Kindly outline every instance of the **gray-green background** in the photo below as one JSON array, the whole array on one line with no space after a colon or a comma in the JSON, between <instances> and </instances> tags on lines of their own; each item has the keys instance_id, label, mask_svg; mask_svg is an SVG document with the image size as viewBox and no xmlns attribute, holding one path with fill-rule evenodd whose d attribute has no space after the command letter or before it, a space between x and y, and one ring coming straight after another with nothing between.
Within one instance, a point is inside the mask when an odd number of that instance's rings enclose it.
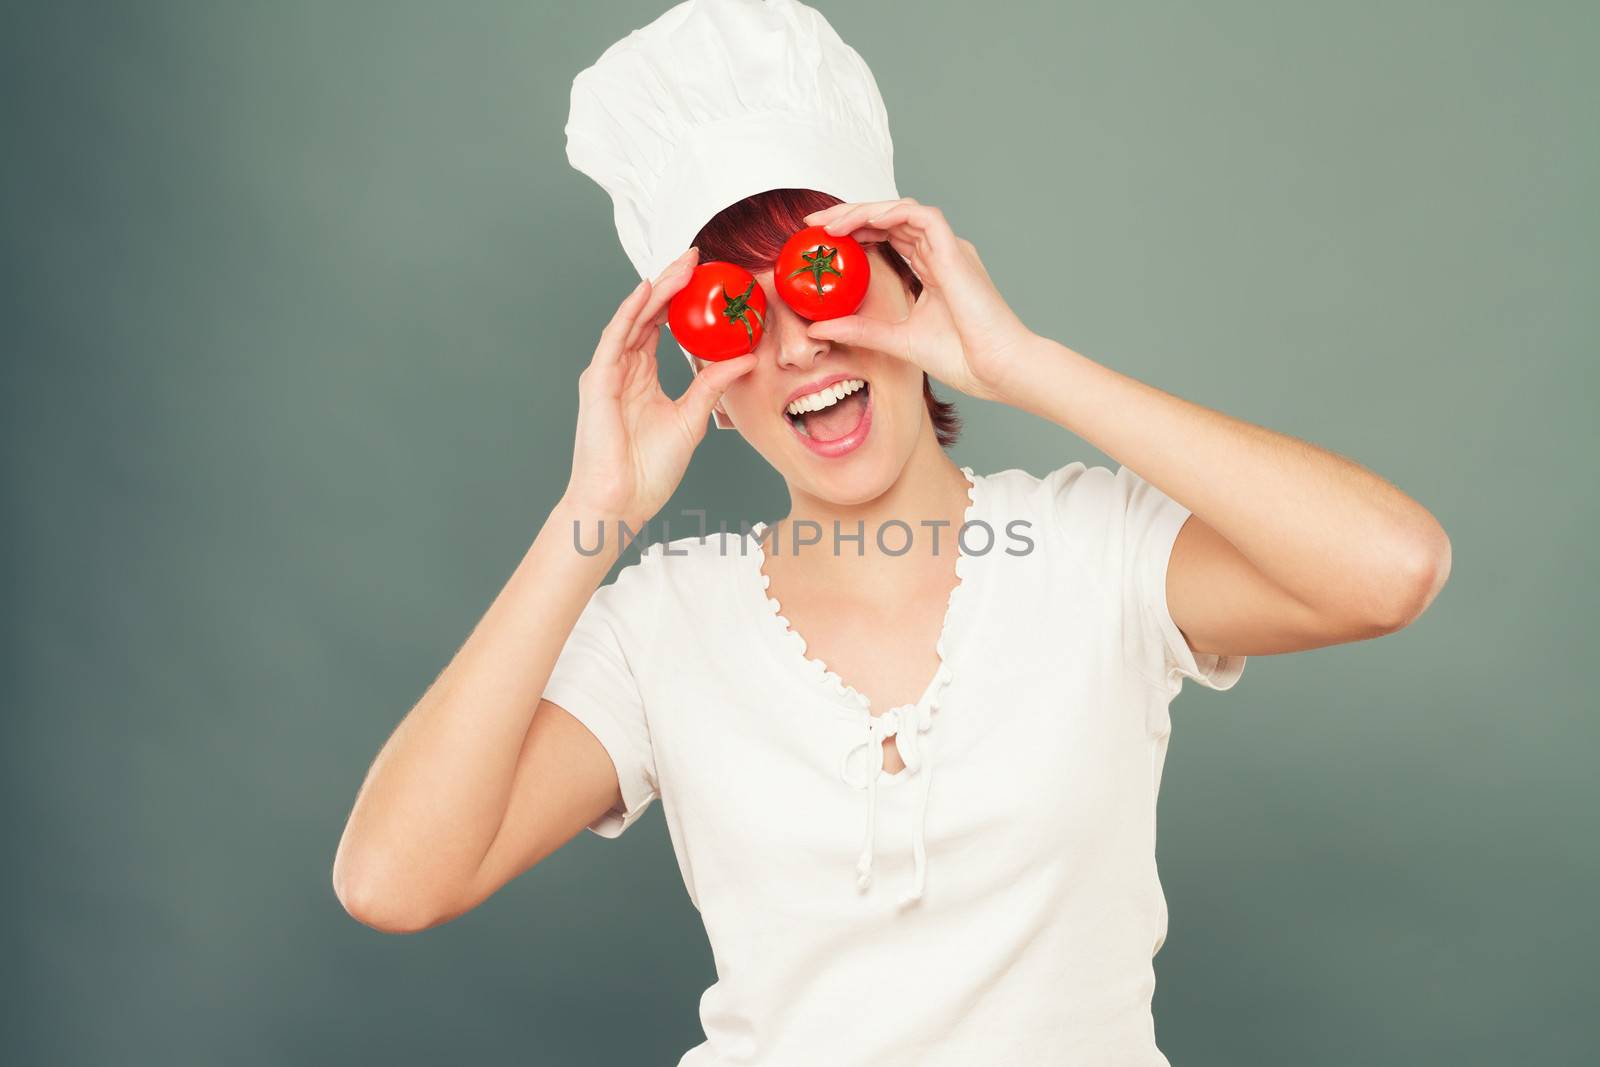
<instances>
[{"instance_id":1,"label":"gray-green background","mask_svg":"<svg viewBox=\"0 0 1600 1067\"><path fill-rule=\"evenodd\" d=\"M5 631L4 806L8 836L0 1057L12 1063L317 1064L669 1064L700 1037L696 1005L714 970L657 810L615 843L584 834L465 918L415 937L382 936L344 915L329 886L333 848L369 759L488 606L566 481L578 371L633 278L602 191L566 164L562 131L571 76L666 3L146 3L8 5L0 46ZM1578 1064L1594 1057L1596 823L1593 584L1597 240L1596 7L1581 3L824 3L818 5L874 68L890 112L901 192L943 207L1033 329L1172 392L1344 453L1389 478L1437 514L1454 541L1454 577L1418 624L1379 641L1253 661L1238 689L1180 695L1161 806L1160 864L1173 922L1158 964L1157 1037L1175 1065ZM1109 461L1085 441L1015 411L967 400L957 459L983 470ZM781 515L782 484L733 433L707 439L675 503L732 518ZM673 392L687 381L677 358L662 362Z\"/></svg>"}]
</instances>

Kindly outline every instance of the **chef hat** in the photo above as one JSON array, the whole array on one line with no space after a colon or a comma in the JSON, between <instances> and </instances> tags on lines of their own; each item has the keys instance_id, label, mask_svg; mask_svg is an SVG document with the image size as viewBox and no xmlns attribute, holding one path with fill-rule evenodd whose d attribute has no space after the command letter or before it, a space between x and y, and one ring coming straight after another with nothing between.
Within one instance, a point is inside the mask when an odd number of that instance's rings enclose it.
<instances>
[{"instance_id":1,"label":"chef hat","mask_svg":"<svg viewBox=\"0 0 1600 1067\"><path fill-rule=\"evenodd\" d=\"M566 132L568 160L610 193L620 242L641 277L653 280L718 212L750 195L776 188L811 188L850 202L899 199L893 175L893 150L885 108L870 68L817 10L795 0L686 0L610 46L573 80Z\"/></svg>"}]
</instances>

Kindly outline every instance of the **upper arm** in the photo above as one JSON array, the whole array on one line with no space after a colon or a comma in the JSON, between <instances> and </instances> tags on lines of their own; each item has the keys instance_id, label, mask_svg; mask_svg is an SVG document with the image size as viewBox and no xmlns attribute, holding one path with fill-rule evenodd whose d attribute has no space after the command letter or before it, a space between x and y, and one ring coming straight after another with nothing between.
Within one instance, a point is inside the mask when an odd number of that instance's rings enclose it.
<instances>
[{"instance_id":1,"label":"upper arm","mask_svg":"<svg viewBox=\"0 0 1600 1067\"><path fill-rule=\"evenodd\" d=\"M1270 579L1224 537L1199 516L1190 514L1175 539L1164 579L1166 607L1173 622L1196 654L1264 655L1298 651L1376 635L1371 629L1339 624L1309 607Z\"/></svg>"},{"instance_id":2,"label":"upper arm","mask_svg":"<svg viewBox=\"0 0 1600 1067\"><path fill-rule=\"evenodd\" d=\"M623 803L617 770L603 742L575 716L549 699L540 700L519 752L504 818L471 883L455 910L457 915L473 908L576 836L584 828L603 824Z\"/></svg>"},{"instance_id":3,"label":"upper arm","mask_svg":"<svg viewBox=\"0 0 1600 1067\"><path fill-rule=\"evenodd\" d=\"M1151 682L1174 693L1185 676L1217 689L1228 689L1238 680L1248 656L1289 652L1372 637L1388 631L1368 621L1337 618L1306 605L1268 577L1211 525L1124 465L1113 474L1103 468L1094 487L1103 492L1111 540L1121 552L1124 650L1131 665Z\"/></svg>"},{"instance_id":4,"label":"upper arm","mask_svg":"<svg viewBox=\"0 0 1600 1067\"><path fill-rule=\"evenodd\" d=\"M597 589L581 614L558 655L519 749L502 822L455 914L467 911L587 827L601 837L615 838L638 820L660 793L642 680L647 677L654 643L659 561L644 560L624 568L614 583Z\"/></svg>"}]
</instances>

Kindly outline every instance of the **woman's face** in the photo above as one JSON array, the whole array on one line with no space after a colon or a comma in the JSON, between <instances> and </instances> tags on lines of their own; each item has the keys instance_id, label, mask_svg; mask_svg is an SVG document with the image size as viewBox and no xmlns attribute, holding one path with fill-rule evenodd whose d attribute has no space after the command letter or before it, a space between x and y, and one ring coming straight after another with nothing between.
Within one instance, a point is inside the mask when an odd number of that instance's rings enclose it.
<instances>
[{"instance_id":1,"label":"woman's face","mask_svg":"<svg viewBox=\"0 0 1600 1067\"><path fill-rule=\"evenodd\" d=\"M898 356L807 336L809 320L796 314L774 291L772 269L753 275L768 295L765 329L757 349L758 364L726 390L719 404L749 444L783 476L791 488L839 505L871 501L892 486L916 446L920 434L933 432L922 392L922 369ZM896 322L908 316L913 298L908 288L874 247L868 247L873 266L868 292L856 314ZM817 389L841 384L856 389L825 407L818 400L831 398L836 389L817 397ZM794 417L787 410L796 400L815 411Z\"/></svg>"}]
</instances>

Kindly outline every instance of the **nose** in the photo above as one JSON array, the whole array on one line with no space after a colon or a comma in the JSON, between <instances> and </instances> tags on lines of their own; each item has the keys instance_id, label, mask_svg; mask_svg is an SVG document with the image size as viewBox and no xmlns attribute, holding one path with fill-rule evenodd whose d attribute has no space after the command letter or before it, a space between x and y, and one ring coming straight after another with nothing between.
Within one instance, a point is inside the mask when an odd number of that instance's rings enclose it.
<instances>
[{"instance_id":1,"label":"nose","mask_svg":"<svg viewBox=\"0 0 1600 1067\"><path fill-rule=\"evenodd\" d=\"M809 369L818 359L829 351L832 341L810 337L807 331L811 320L797 314L780 298L768 299L765 335L776 349L776 363L781 368L802 371ZM772 286L767 285L770 294Z\"/></svg>"}]
</instances>

